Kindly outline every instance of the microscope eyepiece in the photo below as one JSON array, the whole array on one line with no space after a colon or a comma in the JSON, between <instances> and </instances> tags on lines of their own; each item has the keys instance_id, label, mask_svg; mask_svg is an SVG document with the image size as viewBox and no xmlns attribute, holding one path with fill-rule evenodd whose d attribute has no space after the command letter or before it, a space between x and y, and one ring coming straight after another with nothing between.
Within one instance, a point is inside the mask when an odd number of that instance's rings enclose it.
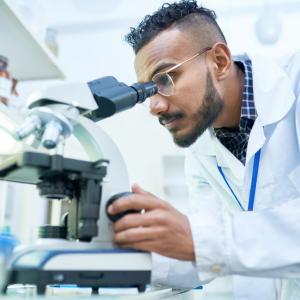
<instances>
[{"instance_id":1,"label":"microscope eyepiece","mask_svg":"<svg viewBox=\"0 0 300 300\"><path fill-rule=\"evenodd\" d=\"M144 102L147 98L152 96L156 94L157 92L157 86L153 81L145 83L140 83L138 82L134 84L131 86L136 92L138 96L138 98L137 102L140 103Z\"/></svg>"},{"instance_id":2,"label":"microscope eyepiece","mask_svg":"<svg viewBox=\"0 0 300 300\"><path fill-rule=\"evenodd\" d=\"M134 85L129 86L121 82L117 81L117 79L111 76L108 76L89 82L88 85L99 108L87 114L85 116L95 121L98 121L105 118L109 117L115 114L128 109L134 106L135 104L144 102L147 98L152 96L157 93L157 85L153 82L139 83L139 82L132 84Z\"/></svg>"}]
</instances>

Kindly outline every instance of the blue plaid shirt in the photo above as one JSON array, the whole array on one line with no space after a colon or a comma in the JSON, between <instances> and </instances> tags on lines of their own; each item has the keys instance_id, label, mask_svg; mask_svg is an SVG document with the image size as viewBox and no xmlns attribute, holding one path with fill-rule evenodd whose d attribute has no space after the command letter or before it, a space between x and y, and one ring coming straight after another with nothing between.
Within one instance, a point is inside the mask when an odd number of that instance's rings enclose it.
<instances>
[{"instance_id":1,"label":"blue plaid shirt","mask_svg":"<svg viewBox=\"0 0 300 300\"><path fill-rule=\"evenodd\" d=\"M242 103L240 123L238 128L215 128L214 130L217 137L224 146L229 150L244 164L246 160L246 153L248 141L251 129L257 116L254 100L253 91L252 65L250 60L246 60L244 61L235 61L239 68L243 69L244 75L244 79L243 98Z\"/></svg>"}]
</instances>

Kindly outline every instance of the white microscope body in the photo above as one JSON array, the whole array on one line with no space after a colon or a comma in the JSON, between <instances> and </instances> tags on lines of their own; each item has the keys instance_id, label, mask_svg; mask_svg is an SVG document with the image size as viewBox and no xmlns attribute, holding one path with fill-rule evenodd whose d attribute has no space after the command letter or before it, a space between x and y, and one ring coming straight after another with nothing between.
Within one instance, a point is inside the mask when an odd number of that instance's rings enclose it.
<instances>
[{"instance_id":1,"label":"white microscope body","mask_svg":"<svg viewBox=\"0 0 300 300\"><path fill-rule=\"evenodd\" d=\"M43 293L47 284L76 284L80 286L89 286L96 290L102 286L136 286L140 291L144 291L146 284L150 283L151 271L151 254L145 252L121 249L112 243L112 223L106 211L107 201L114 195L130 191L129 180L125 163L115 144L95 122L133 106L138 102L142 102L157 91L155 84L151 83L142 84L138 83L131 86L120 83L113 77L105 77L86 84L69 84L48 88L30 97L27 105L28 111L26 120L15 132L15 139L29 141L34 148L42 146L47 149L52 149L52 155L37 152L25 151L6 160L0 166L0 179L37 185L42 195L50 199L68 199L69 209L62 226L45 226L44 242L21 248L15 254L10 264L10 271L7 284L20 283L36 284L39 293ZM88 156L89 161L70 159L63 156L64 143L71 134L78 140Z\"/></svg>"}]
</instances>

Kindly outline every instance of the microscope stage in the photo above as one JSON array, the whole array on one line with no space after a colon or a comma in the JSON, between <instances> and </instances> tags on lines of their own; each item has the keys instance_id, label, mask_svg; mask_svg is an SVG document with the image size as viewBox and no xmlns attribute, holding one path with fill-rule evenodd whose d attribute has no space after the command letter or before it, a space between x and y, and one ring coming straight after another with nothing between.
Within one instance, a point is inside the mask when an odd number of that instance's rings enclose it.
<instances>
[{"instance_id":1,"label":"microscope stage","mask_svg":"<svg viewBox=\"0 0 300 300\"><path fill-rule=\"evenodd\" d=\"M15 155L0 163L0 180L31 184L38 184L44 176L54 176L57 174L64 174L70 178L74 179L80 176L83 172L90 173L95 173L95 163L93 162L79 160L67 158L57 155L51 155L35 152L24 152L19 154ZM102 179L105 175L104 170L99 167L97 174Z\"/></svg>"}]
</instances>

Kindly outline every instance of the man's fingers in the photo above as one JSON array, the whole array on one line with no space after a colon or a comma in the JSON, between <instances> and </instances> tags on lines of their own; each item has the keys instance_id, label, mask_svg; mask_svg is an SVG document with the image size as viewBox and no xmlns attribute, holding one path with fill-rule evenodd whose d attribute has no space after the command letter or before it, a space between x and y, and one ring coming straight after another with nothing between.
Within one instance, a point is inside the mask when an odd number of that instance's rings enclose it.
<instances>
[{"instance_id":1,"label":"man's fingers","mask_svg":"<svg viewBox=\"0 0 300 300\"><path fill-rule=\"evenodd\" d=\"M149 218L144 215L140 214L129 214L123 217L114 224L114 232L117 233L131 228L138 227L146 227L151 225L151 222Z\"/></svg>"},{"instance_id":2,"label":"man's fingers","mask_svg":"<svg viewBox=\"0 0 300 300\"><path fill-rule=\"evenodd\" d=\"M114 242L121 245L124 244L128 243L139 242L148 240L152 240L158 236L161 232L161 228L159 227L134 227L136 228L131 228L124 231L119 232L114 235Z\"/></svg>"},{"instance_id":3,"label":"man's fingers","mask_svg":"<svg viewBox=\"0 0 300 300\"><path fill-rule=\"evenodd\" d=\"M114 229L115 233L131 228L138 227L146 227L154 225L158 225L162 224L166 221L165 220L162 216L162 214L158 214L155 210L152 210L152 211L142 214L135 213L126 215L119 220L114 224Z\"/></svg>"},{"instance_id":4,"label":"man's fingers","mask_svg":"<svg viewBox=\"0 0 300 300\"><path fill-rule=\"evenodd\" d=\"M144 210L148 211L156 208L162 205L162 201L150 195L149 195L132 194L132 195L120 198L121 199L116 200L113 204L109 206L108 211L111 214L117 214L117 213L129 210Z\"/></svg>"}]
</instances>

